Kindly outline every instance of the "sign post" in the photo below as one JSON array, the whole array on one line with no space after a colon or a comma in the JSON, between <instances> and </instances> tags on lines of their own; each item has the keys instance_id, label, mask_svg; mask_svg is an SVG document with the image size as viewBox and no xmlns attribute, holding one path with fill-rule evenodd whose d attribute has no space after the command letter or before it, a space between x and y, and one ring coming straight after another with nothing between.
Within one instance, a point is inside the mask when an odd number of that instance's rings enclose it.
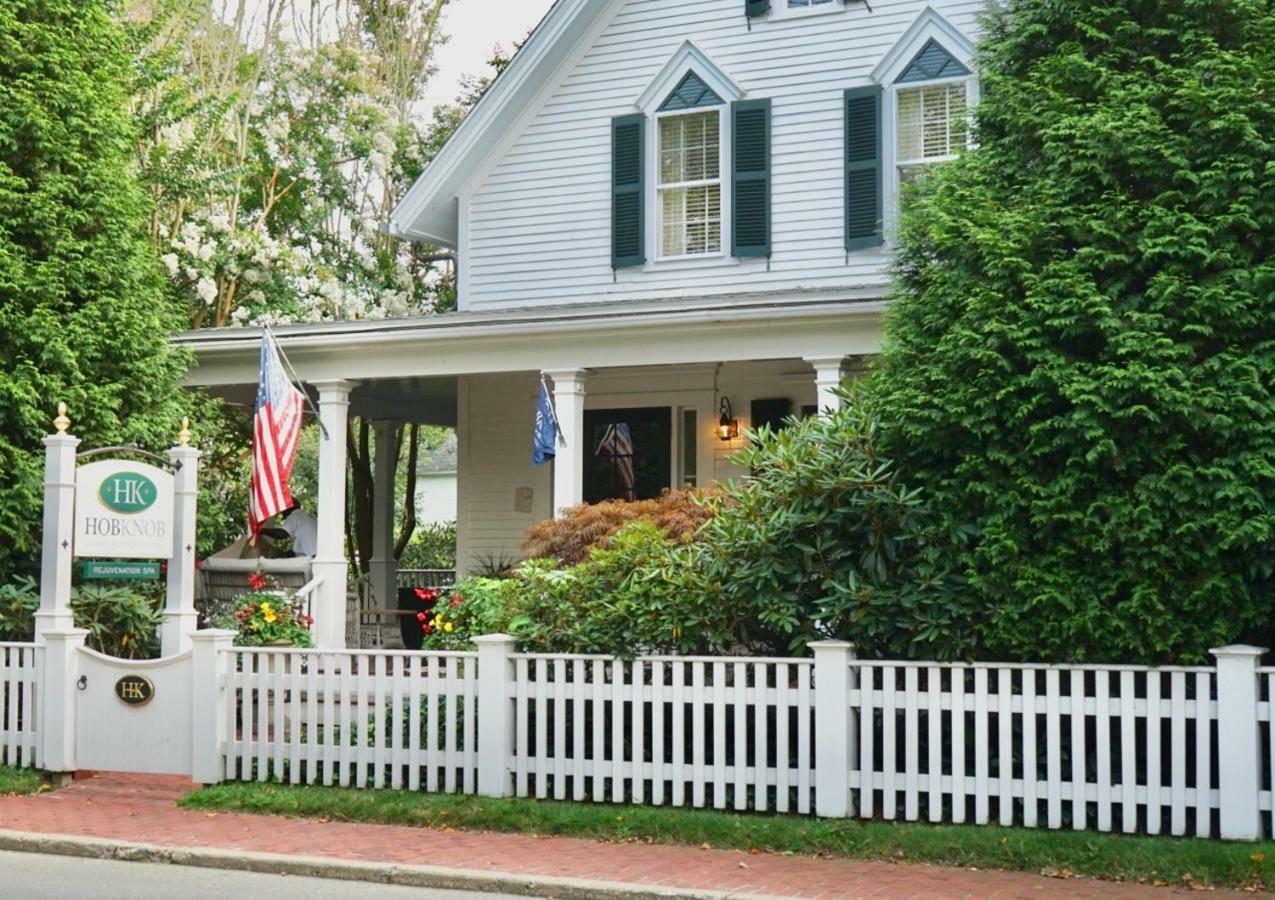
<instances>
[{"instance_id":1,"label":"sign post","mask_svg":"<svg viewBox=\"0 0 1275 900\"><path fill-rule=\"evenodd\" d=\"M44 490L43 543L39 609L35 615L35 642L43 645L45 632L62 631L74 627L70 605L74 532L73 523L76 487L76 449L80 443L79 439L67 433L70 424L65 403L59 403L54 433L43 438L46 449Z\"/></svg>"},{"instance_id":2,"label":"sign post","mask_svg":"<svg viewBox=\"0 0 1275 900\"><path fill-rule=\"evenodd\" d=\"M188 420L183 419L177 445L167 452L175 467L173 505L170 520L173 524L167 579L166 605L161 633L161 654L168 657L191 648L191 636L198 628L198 617L194 604L196 570L195 561L197 497L200 451L189 445L191 437Z\"/></svg>"}]
</instances>

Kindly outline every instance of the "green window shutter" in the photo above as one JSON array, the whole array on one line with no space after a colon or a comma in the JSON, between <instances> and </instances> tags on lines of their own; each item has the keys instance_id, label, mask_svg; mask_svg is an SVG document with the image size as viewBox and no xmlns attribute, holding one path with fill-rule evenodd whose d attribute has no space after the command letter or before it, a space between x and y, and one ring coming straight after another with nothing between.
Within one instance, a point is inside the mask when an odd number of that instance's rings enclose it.
<instances>
[{"instance_id":1,"label":"green window shutter","mask_svg":"<svg viewBox=\"0 0 1275 900\"><path fill-rule=\"evenodd\" d=\"M644 170L644 134L645 118L641 113L613 118L612 124L612 268L642 265L645 261Z\"/></svg>"},{"instance_id":2,"label":"green window shutter","mask_svg":"<svg viewBox=\"0 0 1275 900\"><path fill-rule=\"evenodd\" d=\"M882 87L875 85L845 91L845 246L848 251L882 244L882 162L881 133Z\"/></svg>"},{"instance_id":3,"label":"green window shutter","mask_svg":"<svg viewBox=\"0 0 1275 900\"><path fill-rule=\"evenodd\" d=\"M750 18L763 16L770 11L770 0L745 0L745 8L746 16Z\"/></svg>"},{"instance_id":4,"label":"green window shutter","mask_svg":"<svg viewBox=\"0 0 1275 900\"><path fill-rule=\"evenodd\" d=\"M732 102L732 255L736 257L769 257L771 252L771 156L770 123L771 101L767 99Z\"/></svg>"}]
</instances>

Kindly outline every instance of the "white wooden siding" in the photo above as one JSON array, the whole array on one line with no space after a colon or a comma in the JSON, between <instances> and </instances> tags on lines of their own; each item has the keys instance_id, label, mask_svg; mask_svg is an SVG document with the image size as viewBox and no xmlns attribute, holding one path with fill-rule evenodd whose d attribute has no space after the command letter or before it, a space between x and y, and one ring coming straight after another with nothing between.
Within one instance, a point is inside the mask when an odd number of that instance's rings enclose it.
<instances>
[{"instance_id":1,"label":"white wooden siding","mask_svg":"<svg viewBox=\"0 0 1275 900\"><path fill-rule=\"evenodd\" d=\"M739 0L627 0L594 43L468 199L469 218L463 227L468 289L461 303L471 309L610 300L729 295L800 289L832 290L886 287L886 255L877 248L846 254L843 246L842 91L868 82L870 72L928 5L973 39L984 0L873 2L873 13L857 3L836 14L754 21L748 30ZM771 261L722 259L659 263L613 273L610 267L610 119L633 110L635 102L678 48L689 39L747 92L746 97L772 99L773 255Z\"/></svg>"}]
</instances>

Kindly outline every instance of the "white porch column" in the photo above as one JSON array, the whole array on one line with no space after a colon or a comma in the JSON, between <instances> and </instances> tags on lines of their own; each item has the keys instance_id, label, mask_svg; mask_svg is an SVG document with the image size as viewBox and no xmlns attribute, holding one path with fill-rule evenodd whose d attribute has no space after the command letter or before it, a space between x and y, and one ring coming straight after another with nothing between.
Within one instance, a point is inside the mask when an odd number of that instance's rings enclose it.
<instances>
[{"instance_id":1,"label":"white porch column","mask_svg":"<svg viewBox=\"0 0 1275 900\"><path fill-rule=\"evenodd\" d=\"M349 396L356 382L336 380L314 383L319 391L319 412L326 434L320 438L318 485L317 552L313 562L313 575L325 579L314 595L313 611L315 644L321 648L345 648L348 565L344 545L347 485L347 439Z\"/></svg>"},{"instance_id":2,"label":"white porch column","mask_svg":"<svg viewBox=\"0 0 1275 900\"><path fill-rule=\"evenodd\" d=\"M178 445L168 450L168 456L175 466L174 479L174 544L168 567L166 604L161 632L161 654L167 656L183 652L191 646L191 635L196 633L198 616L194 604L196 570L195 562L196 522L200 450L189 445L190 433L187 423L184 419Z\"/></svg>"},{"instance_id":3,"label":"white porch column","mask_svg":"<svg viewBox=\"0 0 1275 900\"><path fill-rule=\"evenodd\" d=\"M552 379L554 405L564 443L559 444L553 467L553 516L559 518L563 509L583 502L584 425L583 421L585 390L588 371L581 369L570 369L543 372Z\"/></svg>"},{"instance_id":4,"label":"white porch column","mask_svg":"<svg viewBox=\"0 0 1275 900\"><path fill-rule=\"evenodd\" d=\"M379 609L391 609L395 607L396 563L393 552L395 499L396 451L394 422L376 420L373 424L375 451L373 475L373 517L372 556L369 563L372 590L376 605Z\"/></svg>"},{"instance_id":5,"label":"white porch column","mask_svg":"<svg viewBox=\"0 0 1275 900\"><path fill-rule=\"evenodd\" d=\"M841 402L834 392L842 383L846 375L847 363L846 357L829 357L809 358L805 360L814 368L817 396L817 408L820 414L840 408Z\"/></svg>"},{"instance_id":6,"label":"white porch column","mask_svg":"<svg viewBox=\"0 0 1275 900\"><path fill-rule=\"evenodd\" d=\"M35 642L43 644L45 632L73 628L73 618L69 604L72 578L76 451L81 440L67 433L70 424L64 404L59 404L59 414L55 422L56 432L43 438L46 449L44 489L43 542L39 608L35 615Z\"/></svg>"}]
</instances>

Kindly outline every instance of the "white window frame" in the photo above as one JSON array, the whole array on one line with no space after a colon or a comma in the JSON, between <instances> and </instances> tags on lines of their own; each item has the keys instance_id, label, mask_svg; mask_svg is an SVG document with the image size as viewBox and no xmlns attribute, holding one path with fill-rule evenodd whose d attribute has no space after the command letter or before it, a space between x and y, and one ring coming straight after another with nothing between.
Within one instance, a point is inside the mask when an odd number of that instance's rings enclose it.
<instances>
[{"instance_id":1,"label":"white window frame","mask_svg":"<svg viewBox=\"0 0 1275 900\"><path fill-rule=\"evenodd\" d=\"M789 0L771 0L771 8L767 18L778 20L828 14L836 12L844 12L847 7L846 0L831 0L811 6L789 7Z\"/></svg>"},{"instance_id":2,"label":"white window frame","mask_svg":"<svg viewBox=\"0 0 1275 900\"><path fill-rule=\"evenodd\" d=\"M654 249L650 255L656 262L720 258L728 252L730 213L730 186L728 178L727 165L730 158L730 132L728 120L729 107L723 104L657 113L652 117L651 135L648 139L648 158L652 175L648 180L648 208L652 211L648 218L648 240L654 239L648 246ZM718 118L719 152L718 178L706 180L660 184L660 131L662 120L674 117L715 112ZM720 186L719 223L719 248L715 251L669 255L663 254L663 214L662 191L689 187L710 186L715 182Z\"/></svg>"},{"instance_id":3,"label":"white window frame","mask_svg":"<svg viewBox=\"0 0 1275 900\"><path fill-rule=\"evenodd\" d=\"M648 119L645 137L646 184L644 201L646 210L645 235L648 260L643 269L695 266L699 264L722 265L731 262L730 230L732 219L732 197L730 173L731 139L730 115L731 103L744 97L744 91L691 41L685 41L671 57L638 99L636 106ZM721 246L717 252L674 256L662 256L662 207L659 202L659 120L663 117L716 110L719 114L719 162L721 174ZM659 108L691 70L723 101L720 105L660 112Z\"/></svg>"},{"instance_id":4,"label":"white window frame","mask_svg":"<svg viewBox=\"0 0 1275 900\"><path fill-rule=\"evenodd\" d=\"M917 18L872 71L872 80L883 87L881 124L883 223L884 240L887 245L892 244L897 233L899 216L898 202L900 187L898 151L898 91L965 81L967 116L971 117L979 99L979 87L975 62L974 44L963 33L933 9L927 8ZM936 41L972 74L966 76L896 84L897 80L930 40ZM971 135L967 130L967 147Z\"/></svg>"}]
</instances>

